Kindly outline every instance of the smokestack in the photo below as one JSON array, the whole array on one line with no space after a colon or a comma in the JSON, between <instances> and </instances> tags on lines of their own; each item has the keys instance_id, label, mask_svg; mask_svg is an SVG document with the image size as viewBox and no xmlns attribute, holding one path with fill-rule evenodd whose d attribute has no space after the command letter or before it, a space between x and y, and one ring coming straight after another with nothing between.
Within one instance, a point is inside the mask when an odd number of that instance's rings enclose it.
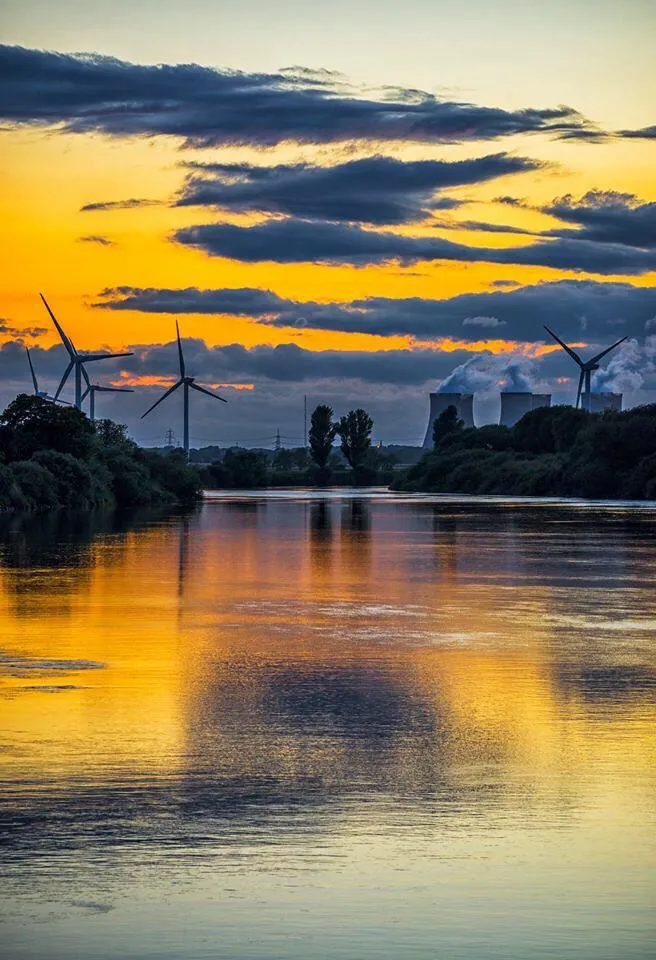
<instances>
[{"instance_id":1,"label":"smokestack","mask_svg":"<svg viewBox=\"0 0 656 960\"><path fill-rule=\"evenodd\" d=\"M445 392L430 393L430 407L428 424L423 444L423 449L433 449L433 423L449 406L453 406L457 409L458 418L463 420L466 427L474 427L473 412L473 394Z\"/></svg>"},{"instance_id":2,"label":"smokestack","mask_svg":"<svg viewBox=\"0 0 656 960\"><path fill-rule=\"evenodd\" d=\"M588 394L584 393L582 396L582 405L584 409L591 413L599 413L609 409L618 412L622 411L623 393L601 392L592 392Z\"/></svg>"},{"instance_id":3,"label":"smokestack","mask_svg":"<svg viewBox=\"0 0 656 960\"><path fill-rule=\"evenodd\" d=\"M551 407L551 394L532 394L532 409L536 409L542 407Z\"/></svg>"}]
</instances>

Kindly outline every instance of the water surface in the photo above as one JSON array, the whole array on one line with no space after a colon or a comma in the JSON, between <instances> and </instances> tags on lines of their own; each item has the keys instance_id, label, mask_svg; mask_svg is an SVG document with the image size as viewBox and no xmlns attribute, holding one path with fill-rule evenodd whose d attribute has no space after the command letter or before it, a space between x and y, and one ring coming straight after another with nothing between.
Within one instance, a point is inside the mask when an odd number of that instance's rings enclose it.
<instances>
[{"instance_id":1,"label":"water surface","mask_svg":"<svg viewBox=\"0 0 656 960\"><path fill-rule=\"evenodd\" d=\"M649 957L654 939L654 680L656 676L656 506L457 499L355 492L279 492L215 495L193 514L158 517L66 516L6 520L0 526L0 787L2 795L3 949L10 958L349 958L624 960Z\"/></svg>"}]
</instances>

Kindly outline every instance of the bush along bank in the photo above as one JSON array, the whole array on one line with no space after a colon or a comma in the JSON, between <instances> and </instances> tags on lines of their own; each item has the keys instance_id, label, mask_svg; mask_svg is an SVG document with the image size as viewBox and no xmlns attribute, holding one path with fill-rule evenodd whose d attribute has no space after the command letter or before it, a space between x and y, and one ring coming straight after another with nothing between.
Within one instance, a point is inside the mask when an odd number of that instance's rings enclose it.
<instances>
[{"instance_id":1,"label":"bush along bank","mask_svg":"<svg viewBox=\"0 0 656 960\"><path fill-rule=\"evenodd\" d=\"M84 509L101 506L126 507L190 503L201 497L201 483L197 471L188 466L181 451L164 454L145 450L127 438L125 427L108 420L92 422L80 411L71 407L61 407L38 396L18 395L0 416L0 510L45 510L59 507Z\"/></svg>"},{"instance_id":2,"label":"bush along bank","mask_svg":"<svg viewBox=\"0 0 656 960\"><path fill-rule=\"evenodd\" d=\"M612 411L593 414L567 406L540 408L528 413L512 428L490 425L479 428L465 428L454 407L448 407L434 423L434 448L392 484L393 490L404 491L522 496L555 496L607 499L656 500L656 408L655 404L635 408L621 413Z\"/></svg>"}]
</instances>

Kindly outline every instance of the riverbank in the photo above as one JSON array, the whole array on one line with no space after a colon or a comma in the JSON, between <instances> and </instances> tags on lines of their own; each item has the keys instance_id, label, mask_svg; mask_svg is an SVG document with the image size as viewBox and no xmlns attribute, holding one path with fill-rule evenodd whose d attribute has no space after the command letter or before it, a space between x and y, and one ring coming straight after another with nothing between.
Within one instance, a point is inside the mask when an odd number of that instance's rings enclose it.
<instances>
[{"instance_id":1,"label":"riverbank","mask_svg":"<svg viewBox=\"0 0 656 960\"><path fill-rule=\"evenodd\" d=\"M656 405L648 405L620 413L608 411L601 414L591 414L567 406L539 409L528 413L513 427L494 426L466 429L451 406L436 423L435 448L390 485L394 491L484 495L630 500L656 500Z\"/></svg>"},{"instance_id":2,"label":"riverbank","mask_svg":"<svg viewBox=\"0 0 656 960\"><path fill-rule=\"evenodd\" d=\"M166 454L145 450L127 438L125 427L106 420L91 422L76 408L63 408L35 396L21 395L9 405L0 418L0 511L45 511L59 508L72 509L89 509L101 507L133 507L190 504L201 497L201 481L198 472L187 465L183 453L176 451Z\"/></svg>"}]
</instances>

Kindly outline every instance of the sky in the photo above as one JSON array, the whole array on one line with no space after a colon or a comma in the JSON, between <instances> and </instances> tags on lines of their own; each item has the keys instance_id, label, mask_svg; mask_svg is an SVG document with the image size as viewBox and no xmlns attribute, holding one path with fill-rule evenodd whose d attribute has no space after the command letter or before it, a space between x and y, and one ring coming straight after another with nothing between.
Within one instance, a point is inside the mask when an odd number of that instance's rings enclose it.
<instances>
[{"instance_id":1,"label":"sky","mask_svg":"<svg viewBox=\"0 0 656 960\"><path fill-rule=\"evenodd\" d=\"M497 418L501 388L553 393L554 402L573 402L578 370L543 330L546 323L587 357L624 336L628 338L602 365L592 389L623 391L625 406L656 401L656 71L651 54L656 34L652 3L576 0L529 4L518 0L445 2L262 2L78 0L5 0L0 15L0 163L1 167L0 408L31 384L24 346L29 346L42 389L55 390L65 366L64 350L38 295L41 290L78 349L133 350L134 357L89 366L95 382L130 387L135 393L98 395L97 413L123 422L140 443L160 444L168 428L181 435L181 403L175 395L142 421L141 415L176 378L175 322L180 326L188 372L230 401L225 405L193 393L191 443L270 445L278 429L287 445L302 444L304 404L330 403L338 415L361 405L375 418L374 437L386 443L420 443L426 428L429 392L445 381L474 392L477 423Z\"/></svg>"}]
</instances>

